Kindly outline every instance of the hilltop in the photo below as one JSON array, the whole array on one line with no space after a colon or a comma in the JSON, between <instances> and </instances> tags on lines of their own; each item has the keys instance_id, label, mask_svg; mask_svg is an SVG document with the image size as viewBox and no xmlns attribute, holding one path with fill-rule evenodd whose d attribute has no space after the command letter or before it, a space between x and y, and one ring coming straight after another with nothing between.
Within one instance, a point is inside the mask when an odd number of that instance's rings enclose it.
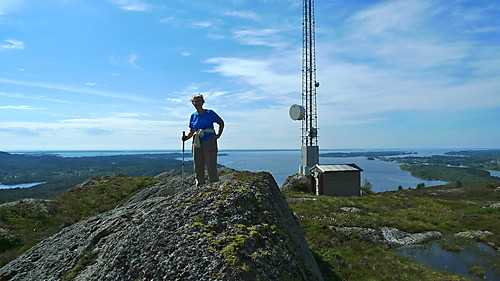
<instances>
[{"instance_id":1,"label":"hilltop","mask_svg":"<svg viewBox=\"0 0 500 281\"><path fill-rule=\"evenodd\" d=\"M322 280L445 280L471 280L466 277L446 273L418 264L396 254L395 249L402 245L419 244L437 241L446 251L461 252L467 244L478 241L499 251L500 239L499 211L500 187L495 183L458 186L452 184L441 186L370 194L360 197L340 197L315 196L302 191L307 190L299 177L291 177L290 187L280 191L269 173L240 172L223 168L221 172L221 182L200 187L192 186L193 176L189 173L183 185L179 171L171 171L157 176L136 178L117 175L96 177L75 186L58 196L42 200L25 200L6 203L0 206L0 232L2 265L11 260L12 262L0 269L0 279L86 280L90 278L101 280L135 280L149 280L158 280L165 276L172 280ZM485 276L484 268L476 265L469 270L478 277ZM500 272L499 259L491 258L492 267Z\"/></svg>"},{"instance_id":2,"label":"hilltop","mask_svg":"<svg viewBox=\"0 0 500 281\"><path fill-rule=\"evenodd\" d=\"M180 176L172 172L156 176L158 183L142 189L126 202L113 209L75 223L41 242L0 269L0 279L5 280L323 280L315 260L294 217L270 173L235 172L226 170L220 182L197 187L188 183L193 181L192 175L183 183ZM89 182L75 188L89 188L106 192L107 186Z\"/></svg>"}]
</instances>

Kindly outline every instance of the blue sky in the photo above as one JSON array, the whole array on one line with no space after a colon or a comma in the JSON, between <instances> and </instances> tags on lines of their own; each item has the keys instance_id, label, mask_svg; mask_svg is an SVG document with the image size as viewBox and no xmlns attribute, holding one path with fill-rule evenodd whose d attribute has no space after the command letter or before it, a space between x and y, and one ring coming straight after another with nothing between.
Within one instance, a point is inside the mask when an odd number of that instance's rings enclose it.
<instances>
[{"instance_id":1,"label":"blue sky","mask_svg":"<svg viewBox=\"0 0 500 281\"><path fill-rule=\"evenodd\" d=\"M300 123L289 119L288 106L300 102L301 76L302 2L297 0L111 0L95 1L73 0L0 0L0 151L33 150L136 149L181 149L181 132L187 129L188 117L194 110L188 99L194 94L203 93L206 99L205 107L213 109L226 121L226 129L219 143L220 149L300 148ZM464 1L397 0L393 1L350 1L316 0L316 45L318 92L319 148L499 148L500 142L500 2L492 0Z\"/></svg>"}]
</instances>

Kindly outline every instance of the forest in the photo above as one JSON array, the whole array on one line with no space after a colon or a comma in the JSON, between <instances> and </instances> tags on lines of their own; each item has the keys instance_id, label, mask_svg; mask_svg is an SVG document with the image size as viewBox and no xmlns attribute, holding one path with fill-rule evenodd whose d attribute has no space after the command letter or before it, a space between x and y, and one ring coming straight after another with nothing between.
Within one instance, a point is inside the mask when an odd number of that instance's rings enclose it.
<instances>
[{"instance_id":1,"label":"forest","mask_svg":"<svg viewBox=\"0 0 500 281\"><path fill-rule=\"evenodd\" d=\"M0 189L0 202L29 198L46 198L57 195L75 185L95 176L117 174L134 177L149 177L154 176L162 172L174 169L181 169L181 160L176 160L182 156L178 153L150 154L84 157L62 157L55 155L46 154L34 155L12 154L5 152L0 152L0 183L6 185L37 182L44 182L46 183L29 188ZM185 171L192 171L192 164L185 163Z\"/></svg>"},{"instance_id":2,"label":"forest","mask_svg":"<svg viewBox=\"0 0 500 281\"><path fill-rule=\"evenodd\" d=\"M500 150L468 150L466 151L460 151L448 152L443 155L435 155L428 157L403 157L379 158L382 160L401 163L401 169L410 171L413 176L427 180L439 180L446 181L460 185L498 183L500 182L499 177L491 176L488 170L493 170L500 171Z\"/></svg>"}]
</instances>

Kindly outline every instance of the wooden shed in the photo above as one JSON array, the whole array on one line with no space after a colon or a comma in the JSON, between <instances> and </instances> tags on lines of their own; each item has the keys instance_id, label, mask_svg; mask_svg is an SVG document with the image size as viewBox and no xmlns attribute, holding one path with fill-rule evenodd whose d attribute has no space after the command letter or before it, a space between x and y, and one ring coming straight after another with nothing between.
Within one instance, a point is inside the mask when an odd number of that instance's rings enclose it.
<instances>
[{"instance_id":1,"label":"wooden shed","mask_svg":"<svg viewBox=\"0 0 500 281\"><path fill-rule=\"evenodd\" d=\"M312 184L313 192L317 195L342 196L360 196L361 168L354 164L321 165L317 164L311 168Z\"/></svg>"}]
</instances>

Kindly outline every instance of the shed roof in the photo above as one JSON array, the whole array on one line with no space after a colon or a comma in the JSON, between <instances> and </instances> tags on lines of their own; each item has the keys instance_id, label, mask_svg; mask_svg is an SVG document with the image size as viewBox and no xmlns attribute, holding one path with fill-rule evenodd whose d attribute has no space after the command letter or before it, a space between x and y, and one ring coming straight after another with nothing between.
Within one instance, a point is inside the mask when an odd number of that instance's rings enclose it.
<instances>
[{"instance_id":1,"label":"shed roof","mask_svg":"<svg viewBox=\"0 0 500 281\"><path fill-rule=\"evenodd\" d=\"M340 164L322 165L316 164L315 166L310 169L312 170L314 169L318 170L323 173L327 172L331 172L350 171L362 171L362 169L356 165L354 164Z\"/></svg>"}]
</instances>

